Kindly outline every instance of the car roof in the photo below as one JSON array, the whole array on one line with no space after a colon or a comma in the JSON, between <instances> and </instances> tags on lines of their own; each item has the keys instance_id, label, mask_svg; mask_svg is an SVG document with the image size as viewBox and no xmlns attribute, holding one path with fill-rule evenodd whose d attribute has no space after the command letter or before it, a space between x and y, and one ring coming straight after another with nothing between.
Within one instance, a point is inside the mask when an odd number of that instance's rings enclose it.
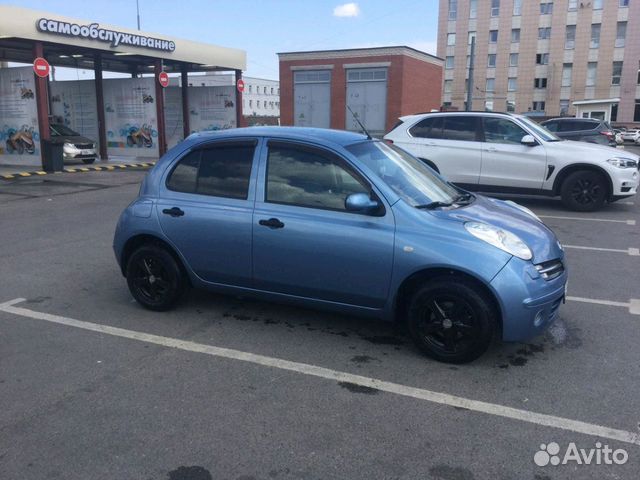
<instances>
[{"instance_id":1,"label":"car roof","mask_svg":"<svg viewBox=\"0 0 640 480\"><path fill-rule=\"evenodd\" d=\"M483 116L481 115L490 116L495 116L514 117L514 115L510 113L506 112L499 112L477 111L450 111L446 112L423 112L399 117L399 120L406 121L411 119L424 118L434 116L455 116L464 115Z\"/></svg>"},{"instance_id":2,"label":"car roof","mask_svg":"<svg viewBox=\"0 0 640 480\"><path fill-rule=\"evenodd\" d=\"M594 119L590 118L565 117L564 117L557 117L559 118L555 118L549 119L542 123L546 123L552 121L562 121L560 122L569 121L575 121L587 123L587 122L598 123L603 122L603 120Z\"/></svg>"},{"instance_id":3,"label":"car roof","mask_svg":"<svg viewBox=\"0 0 640 480\"><path fill-rule=\"evenodd\" d=\"M189 138L197 142L198 140L207 141L205 140L247 137L266 137L296 140L312 140L337 144L343 146L368 139L366 135L358 133L339 130L305 127L262 126L257 127L248 127L214 131L205 131L192 134Z\"/></svg>"}]
</instances>

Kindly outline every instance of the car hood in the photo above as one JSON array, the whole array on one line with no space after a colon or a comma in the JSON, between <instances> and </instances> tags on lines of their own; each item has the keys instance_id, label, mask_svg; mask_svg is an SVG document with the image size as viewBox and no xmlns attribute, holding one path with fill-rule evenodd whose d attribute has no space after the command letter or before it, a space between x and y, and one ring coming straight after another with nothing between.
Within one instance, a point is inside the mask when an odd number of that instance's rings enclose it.
<instances>
[{"instance_id":1,"label":"car hood","mask_svg":"<svg viewBox=\"0 0 640 480\"><path fill-rule=\"evenodd\" d=\"M615 149L610 146L578 141L565 140L557 142L546 142L545 147L553 150L553 153L569 154L573 158L585 156L586 160L600 160L605 161L610 158L617 157L631 158L637 160L639 157L633 153L618 149Z\"/></svg>"},{"instance_id":2,"label":"car hood","mask_svg":"<svg viewBox=\"0 0 640 480\"><path fill-rule=\"evenodd\" d=\"M520 209L512 202L476 195L476 200L470 205L451 210L433 210L428 212L437 217L463 223L471 221L486 223L509 231L515 234L523 240L531 250L533 255L532 262L536 264L564 257L564 253L553 231L548 228L545 224Z\"/></svg>"}]
</instances>

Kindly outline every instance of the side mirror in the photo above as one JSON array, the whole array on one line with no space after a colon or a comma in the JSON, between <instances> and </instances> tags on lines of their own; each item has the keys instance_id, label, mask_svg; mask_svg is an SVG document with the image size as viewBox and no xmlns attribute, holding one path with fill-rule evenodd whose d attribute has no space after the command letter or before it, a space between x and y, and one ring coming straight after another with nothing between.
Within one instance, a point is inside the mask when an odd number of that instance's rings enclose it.
<instances>
[{"instance_id":1,"label":"side mirror","mask_svg":"<svg viewBox=\"0 0 640 480\"><path fill-rule=\"evenodd\" d=\"M370 196L364 193L356 193L348 195L345 201L345 208L347 211L368 214L375 212L380 206L380 202L375 200L371 200Z\"/></svg>"},{"instance_id":2,"label":"side mirror","mask_svg":"<svg viewBox=\"0 0 640 480\"><path fill-rule=\"evenodd\" d=\"M535 146L537 145L537 141L535 139L532 135L524 135L521 140L521 144L528 146Z\"/></svg>"}]
</instances>

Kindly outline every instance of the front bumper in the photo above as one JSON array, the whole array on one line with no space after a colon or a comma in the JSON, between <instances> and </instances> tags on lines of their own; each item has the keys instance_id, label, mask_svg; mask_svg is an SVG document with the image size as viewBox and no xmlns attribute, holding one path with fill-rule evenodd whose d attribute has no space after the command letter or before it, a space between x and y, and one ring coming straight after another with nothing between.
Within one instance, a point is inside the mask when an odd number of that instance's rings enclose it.
<instances>
[{"instance_id":1,"label":"front bumper","mask_svg":"<svg viewBox=\"0 0 640 480\"><path fill-rule=\"evenodd\" d=\"M502 317L503 341L511 341L524 342L543 333L558 317L560 307L564 300L568 273L564 264L564 270L559 276L550 280L545 280L538 272L532 263L513 257L491 282L491 286L497 296L501 309Z\"/></svg>"},{"instance_id":2,"label":"front bumper","mask_svg":"<svg viewBox=\"0 0 640 480\"><path fill-rule=\"evenodd\" d=\"M616 169L616 171L612 173L611 177L613 189L611 193L611 197L630 196L635 195L637 192L640 179L640 174L636 168L627 168L623 169Z\"/></svg>"}]
</instances>

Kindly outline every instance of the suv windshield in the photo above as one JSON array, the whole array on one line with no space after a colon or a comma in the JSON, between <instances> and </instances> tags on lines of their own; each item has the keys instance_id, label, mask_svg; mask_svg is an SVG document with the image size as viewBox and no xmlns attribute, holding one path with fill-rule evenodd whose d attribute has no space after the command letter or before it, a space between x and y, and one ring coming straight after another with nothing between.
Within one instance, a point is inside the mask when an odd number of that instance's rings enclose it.
<instances>
[{"instance_id":1,"label":"suv windshield","mask_svg":"<svg viewBox=\"0 0 640 480\"><path fill-rule=\"evenodd\" d=\"M531 120L525 116L517 115L516 117L519 121L532 130L544 141L548 142L561 141L562 139L558 137L544 127Z\"/></svg>"},{"instance_id":2,"label":"suv windshield","mask_svg":"<svg viewBox=\"0 0 640 480\"><path fill-rule=\"evenodd\" d=\"M354 155L385 182L388 186L406 202L415 207L423 207L432 205L435 207L453 204L463 198L468 201L465 195L439 177L427 166L422 162L401 149L393 145L388 145L380 141L366 141L361 143L353 144L345 148Z\"/></svg>"},{"instance_id":3,"label":"suv windshield","mask_svg":"<svg viewBox=\"0 0 640 480\"><path fill-rule=\"evenodd\" d=\"M50 127L52 133L57 136L80 136L80 134L61 124L51 124Z\"/></svg>"}]
</instances>

